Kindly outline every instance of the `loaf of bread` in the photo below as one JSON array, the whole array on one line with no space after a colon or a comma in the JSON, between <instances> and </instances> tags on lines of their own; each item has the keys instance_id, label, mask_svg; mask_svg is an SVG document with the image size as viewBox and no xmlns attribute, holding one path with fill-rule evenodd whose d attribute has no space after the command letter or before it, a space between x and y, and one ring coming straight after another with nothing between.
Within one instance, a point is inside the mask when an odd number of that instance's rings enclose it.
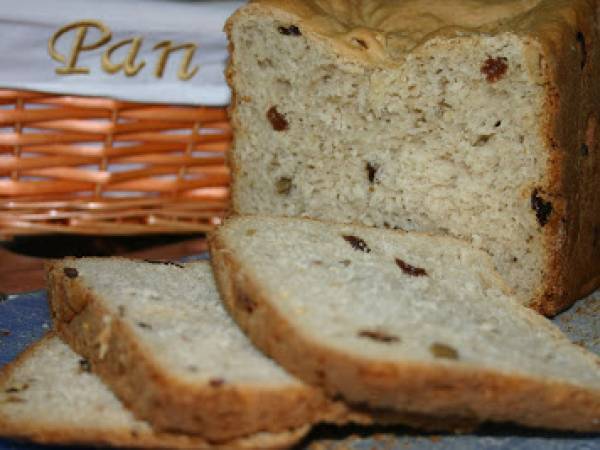
<instances>
[{"instance_id":1,"label":"loaf of bread","mask_svg":"<svg viewBox=\"0 0 600 450\"><path fill-rule=\"evenodd\" d=\"M595 0L256 0L237 12L226 25L233 53L227 75L233 91L231 116L235 137L231 160L233 176L232 195L234 213L309 216L330 221L449 234L471 242L491 255L495 265L521 301L550 316L600 285L600 158L598 116L600 109L600 79L599 2Z\"/></svg>"},{"instance_id":2,"label":"loaf of bread","mask_svg":"<svg viewBox=\"0 0 600 450\"><path fill-rule=\"evenodd\" d=\"M364 403L373 407L437 415L471 415L475 420L509 422L535 427L600 432L600 358L569 341L552 323L506 294L504 283L494 270L487 254L457 239L300 219L257 217L238 217L227 222L211 237L211 255L216 277L225 305L256 345L297 376L353 403Z\"/></svg>"},{"instance_id":3,"label":"loaf of bread","mask_svg":"<svg viewBox=\"0 0 600 450\"><path fill-rule=\"evenodd\" d=\"M173 433L160 433L152 429L149 424L137 419L119 401L114 395L91 371L90 362L78 356L54 335L50 334L24 352L13 362L3 368L0 374L0 436L48 444L110 446L133 448L215 450L229 450L284 449L299 441L310 430L309 425L277 434L260 433L244 438L227 442L222 445L213 445L198 436Z\"/></svg>"}]
</instances>

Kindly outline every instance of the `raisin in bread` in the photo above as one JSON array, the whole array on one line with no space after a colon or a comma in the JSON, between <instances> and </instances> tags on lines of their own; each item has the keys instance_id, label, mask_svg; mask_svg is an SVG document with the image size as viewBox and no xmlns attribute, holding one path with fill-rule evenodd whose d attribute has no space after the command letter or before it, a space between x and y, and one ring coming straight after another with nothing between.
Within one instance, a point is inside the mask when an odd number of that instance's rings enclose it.
<instances>
[{"instance_id":1,"label":"raisin in bread","mask_svg":"<svg viewBox=\"0 0 600 450\"><path fill-rule=\"evenodd\" d=\"M507 291L485 253L453 238L348 225L330 224L304 219L256 217L240 217L229 220L212 235L210 244L212 261L218 285L227 308L256 345L297 376L353 403L430 414L469 414L478 420L512 422L528 426L583 431L600 431L600 358L569 341L550 321L518 303Z\"/></svg>"},{"instance_id":2,"label":"raisin in bread","mask_svg":"<svg viewBox=\"0 0 600 450\"><path fill-rule=\"evenodd\" d=\"M521 302L551 316L600 285L600 152L597 129L600 100L599 2L595 0L432 0L290 1L258 0L238 11L226 26L233 51L227 77L234 93L231 112L235 136L231 158L233 211L243 214L270 214L313 217L330 221L442 233L465 239L487 251Z\"/></svg>"},{"instance_id":3,"label":"raisin in bread","mask_svg":"<svg viewBox=\"0 0 600 450\"><path fill-rule=\"evenodd\" d=\"M200 449L274 449L287 448L300 440L311 427L305 426L296 430L275 434L263 433L213 446L198 436L170 433L160 433L153 430L148 423L138 420L119 401L114 395L90 370L90 364L72 351L54 335L50 334L24 352L12 363L4 367L0 375L0 436L43 443L62 444L76 444L102 446L106 445L133 448Z\"/></svg>"}]
</instances>

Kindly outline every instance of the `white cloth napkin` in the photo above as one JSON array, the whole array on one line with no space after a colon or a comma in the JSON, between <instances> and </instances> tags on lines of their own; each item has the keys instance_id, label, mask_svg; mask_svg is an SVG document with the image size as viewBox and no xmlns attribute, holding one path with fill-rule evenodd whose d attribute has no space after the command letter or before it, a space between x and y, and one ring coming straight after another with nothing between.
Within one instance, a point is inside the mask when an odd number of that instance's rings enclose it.
<instances>
[{"instance_id":1,"label":"white cloth napkin","mask_svg":"<svg viewBox=\"0 0 600 450\"><path fill-rule=\"evenodd\" d=\"M108 97L135 101L218 106L229 103L229 92L223 74L227 57L227 42L222 30L226 18L245 2L239 1L124 0L0 0L0 88L26 89L46 92ZM49 39L61 28L71 23L87 20L99 21L111 32L111 39L97 48L80 51L76 66L90 69L88 74L57 74L56 69L66 65L51 58L48 48ZM127 77L122 70L111 75L102 69L101 58L108 48L120 41L140 36L142 43L135 62L145 61L144 67L134 76ZM169 56L161 79L154 74L162 50L153 50L154 45L168 39L174 46L189 42L198 45L189 64L189 73L197 66L197 72L189 80L182 80L178 75L186 49L172 52ZM64 33L57 39L55 48L58 53L68 58L80 27ZM102 34L98 28L89 27L83 46L96 42ZM116 63L122 61L130 47L126 45L112 53L111 62Z\"/></svg>"}]
</instances>

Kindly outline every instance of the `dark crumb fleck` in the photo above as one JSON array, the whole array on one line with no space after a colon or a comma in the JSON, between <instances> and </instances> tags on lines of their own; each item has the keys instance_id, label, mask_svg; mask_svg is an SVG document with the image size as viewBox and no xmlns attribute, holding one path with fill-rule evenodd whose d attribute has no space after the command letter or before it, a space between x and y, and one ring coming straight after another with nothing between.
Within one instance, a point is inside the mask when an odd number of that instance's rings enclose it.
<instances>
[{"instance_id":1,"label":"dark crumb fleck","mask_svg":"<svg viewBox=\"0 0 600 450\"><path fill-rule=\"evenodd\" d=\"M513 262L517 262L518 260L518 258L517 257L513 257L512 260Z\"/></svg>"},{"instance_id":2,"label":"dark crumb fleck","mask_svg":"<svg viewBox=\"0 0 600 450\"><path fill-rule=\"evenodd\" d=\"M585 144L582 144L579 150L581 156L588 156L589 152L589 148L587 144L583 143Z\"/></svg>"},{"instance_id":3,"label":"dark crumb fleck","mask_svg":"<svg viewBox=\"0 0 600 450\"><path fill-rule=\"evenodd\" d=\"M284 27L282 26L278 27L278 32L283 35L290 36L301 36L302 34L299 28L295 25L291 25L288 27Z\"/></svg>"},{"instance_id":4,"label":"dark crumb fleck","mask_svg":"<svg viewBox=\"0 0 600 450\"><path fill-rule=\"evenodd\" d=\"M409 264L398 258L396 258L395 261L398 266L402 271L404 273L408 275L417 277L424 276L428 276L426 269L416 267Z\"/></svg>"},{"instance_id":5,"label":"dark crumb fleck","mask_svg":"<svg viewBox=\"0 0 600 450\"><path fill-rule=\"evenodd\" d=\"M480 69L482 74L484 74L488 82L495 82L502 78L506 73L508 69L508 59L504 57L495 57L497 58L488 57L484 62Z\"/></svg>"},{"instance_id":6,"label":"dark crumb fleck","mask_svg":"<svg viewBox=\"0 0 600 450\"><path fill-rule=\"evenodd\" d=\"M313 260L312 262L311 260L311 265L316 266L321 266L323 265L323 261L317 260Z\"/></svg>"},{"instance_id":7,"label":"dark crumb fleck","mask_svg":"<svg viewBox=\"0 0 600 450\"><path fill-rule=\"evenodd\" d=\"M547 202L542 199L538 194L538 190L534 189L531 196L531 208L535 211L538 223L542 226L546 225L548 223L550 214L552 213L553 208L551 202Z\"/></svg>"},{"instance_id":8,"label":"dark crumb fleck","mask_svg":"<svg viewBox=\"0 0 600 450\"><path fill-rule=\"evenodd\" d=\"M502 122L503 121L499 120L494 124L494 127L498 127L501 126Z\"/></svg>"},{"instance_id":9,"label":"dark crumb fleck","mask_svg":"<svg viewBox=\"0 0 600 450\"><path fill-rule=\"evenodd\" d=\"M438 106L442 109L452 109L452 105L447 102L445 98L442 99L442 100L438 102Z\"/></svg>"},{"instance_id":10,"label":"dark crumb fleck","mask_svg":"<svg viewBox=\"0 0 600 450\"><path fill-rule=\"evenodd\" d=\"M91 364L89 360L84 358L83 358L79 360L79 371L82 372L90 373L91 371Z\"/></svg>"},{"instance_id":11,"label":"dark crumb fleck","mask_svg":"<svg viewBox=\"0 0 600 450\"><path fill-rule=\"evenodd\" d=\"M77 269L68 267L64 267L63 270L64 275L71 279L78 277L78 273Z\"/></svg>"},{"instance_id":12,"label":"dark crumb fleck","mask_svg":"<svg viewBox=\"0 0 600 450\"><path fill-rule=\"evenodd\" d=\"M191 365L187 367L187 370L193 373L195 373L199 370L198 369L196 366L192 365Z\"/></svg>"},{"instance_id":13,"label":"dark crumb fleck","mask_svg":"<svg viewBox=\"0 0 600 450\"><path fill-rule=\"evenodd\" d=\"M210 379L209 383L211 387L215 387L216 388L222 386L225 382L225 380L221 378L214 378Z\"/></svg>"},{"instance_id":14,"label":"dark crumb fleck","mask_svg":"<svg viewBox=\"0 0 600 450\"><path fill-rule=\"evenodd\" d=\"M358 250L362 251L366 253L370 253L371 251L366 242L360 238L356 236L348 235L344 235L343 237L345 241L349 243L355 250Z\"/></svg>"},{"instance_id":15,"label":"dark crumb fleck","mask_svg":"<svg viewBox=\"0 0 600 450\"><path fill-rule=\"evenodd\" d=\"M180 268L184 268L184 265L174 262L170 261L166 261L154 260L146 259L143 261L152 264L160 264L170 266L174 266Z\"/></svg>"},{"instance_id":16,"label":"dark crumb fleck","mask_svg":"<svg viewBox=\"0 0 600 450\"><path fill-rule=\"evenodd\" d=\"M152 327L151 325L144 322L137 322L137 325L141 328L148 329L152 329Z\"/></svg>"},{"instance_id":17,"label":"dark crumb fleck","mask_svg":"<svg viewBox=\"0 0 600 450\"><path fill-rule=\"evenodd\" d=\"M292 181L290 178L286 177L282 177L277 180L276 185L276 189L278 194L284 195L288 195L290 192L292 188Z\"/></svg>"},{"instance_id":18,"label":"dark crumb fleck","mask_svg":"<svg viewBox=\"0 0 600 450\"><path fill-rule=\"evenodd\" d=\"M394 335L389 334L381 331L375 330L363 330L358 332L358 337L368 338L377 341L385 343L400 342L400 338Z\"/></svg>"},{"instance_id":19,"label":"dark crumb fleck","mask_svg":"<svg viewBox=\"0 0 600 450\"><path fill-rule=\"evenodd\" d=\"M366 168L368 179L370 183L374 183L377 170L378 170L378 166L373 164L369 162L366 163Z\"/></svg>"},{"instance_id":20,"label":"dark crumb fleck","mask_svg":"<svg viewBox=\"0 0 600 450\"><path fill-rule=\"evenodd\" d=\"M130 433L133 438L137 438L139 437L139 433L135 430L131 430Z\"/></svg>"},{"instance_id":21,"label":"dark crumb fleck","mask_svg":"<svg viewBox=\"0 0 600 450\"><path fill-rule=\"evenodd\" d=\"M351 261L347 259L339 261L339 263L346 267L349 267L351 265Z\"/></svg>"},{"instance_id":22,"label":"dark crumb fleck","mask_svg":"<svg viewBox=\"0 0 600 450\"><path fill-rule=\"evenodd\" d=\"M118 314L121 318L125 316L126 312L126 310L125 306L122 305L118 305Z\"/></svg>"},{"instance_id":23,"label":"dark crumb fleck","mask_svg":"<svg viewBox=\"0 0 600 450\"><path fill-rule=\"evenodd\" d=\"M6 337L11 335L11 331L6 329L0 329L0 336Z\"/></svg>"},{"instance_id":24,"label":"dark crumb fleck","mask_svg":"<svg viewBox=\"0 0 600 450\"><path fill-rule=\"evenodd\" d=\"M440 358L451 359L455 360L459 359L459 355L457 350L450 346L435 342L430 347L430 351L436 358Z\"/></svg>"},{"instance_id":25,"label":"dark crumb fleck","mask_svg":"<svg viewBox=\"0 0 600 450\"><path fill-rule=\"evenodd\" d=\"M255 229L248 229L247 231L246 229L245 235L248 236L254 236L256 234L257 230Z\"/></svg>"},{"instance_id":26,"label":"dark crumb fleck","mask_svg":"<svg viewBox=\"0 0 600 450\"><path fill-rule=\"evenodd\" d=\"M13 396L9 396L6 400L6 402L11 403L25 403L25 400L19 397Z\"/></svg>"},{"instance_id":27,"label":"dark crumb fleck","mask_svg":"<svg viewBox=\"0 0 600 450\"><path fill-rule=\"evenodd\" d=\"M315 373L317 377L321 380L324 380L326 377L326 375L325 371L321 370L322 369L317 369Z\"/></svg>"},{"instance_id":28,"label":"dark crumb fleck","mask_svg":"<svg viewBox=\"0 0 600 450\"><path fill-rule=\"evenodd\" d=\"M477 147L482 146L488 143L490 139L494 136L493 134L489 134L487 135L479 135L477 138L477 139L473 145Z\"/></svg>"},{"instance_id":29,"label":"dark crumb fleck","mask_svg":"<svg viewBox=\"0 0 600 450\"><path fill-rule=\"evenodd\" d=\"M257 304L250 298L245 294L240 292L238 292L238 294L236 298L236 301L240 307L246 311L247 313L252 314L255 310L257 308Z\"/></svg>"},{"instance_id":30,"label":"dark crumb fleck","mask_svg":"<svg viewBox=\"0 0 600 450\"><path fill-rule=\"evenodd\" d=\"M22 392L28 389L29 387L29 383L25 383L19 386L14 386L9 388L5 390L5 393L9 394Z\"/></svg>"},{"instance_id":31,"label":"dark crumb fleck","mask_svg":"<svg viewBox=\"0 0 600 450\"><path fill-rule=\"evenodd\" d=\"M0 291L0 303L7 301L9 296L5 293Z\"/></svg>"},{"instance_id":32,"label":"dark crumb fleck","mask_svg":"<svg viewBox=\"0 0 600 450\"><path fill-rule=\"evenodd\" d=\"M368 46L366 42L362 39L357 38L353 38L352 41L352 42L357 44L364 49L368 49Z\"/></svg>"},{"instance_id":33,"label":"dark crumb fleck","mask_svg":"<svg viewBox=\"0 0 600 450\"><path fill-rule=\"evenodd\" d=\"M581 65L580 65L582 70L585 66L587 62L587 50L586 45L585 38L584 34L580 31L579 30L576 34L576 40L579 44L581 49L582 56Z\"/></svg>"},{"instance_id":34,"label":"dark crumb fleck","mask_svg":"<svg viewBox=\"0 0 600 450\"><path fill-rule=\"evenodd\" d=\"M284 115L278 112L276 106L271 106L268 110L266 115L272 126L275 131L284 131L289 128L289 124Z\"/></svg>"}]
</instances>

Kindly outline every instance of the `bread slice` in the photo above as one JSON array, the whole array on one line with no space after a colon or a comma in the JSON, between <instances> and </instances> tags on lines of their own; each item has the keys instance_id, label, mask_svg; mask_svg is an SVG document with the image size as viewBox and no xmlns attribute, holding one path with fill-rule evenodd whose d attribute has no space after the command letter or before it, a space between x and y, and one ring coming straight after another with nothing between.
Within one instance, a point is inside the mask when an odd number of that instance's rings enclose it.
<instances>
[{"instance_id":1,"label":"bread slice","mask_svg":"<svg viewBox=\"0 0 600 450\"><path fill-rule=\"evenodd\" d=\"M53 262L48 267L49 300L56 329L74 350L90 360L98 374L137 416L148 421L158 430L196 433L211 441L221 442L262 431L278 432L314 422L329 414L330 403L319 390L308 386L290 375L271 360L255 349L223 309L216 290L210 266L206 261L185 265L174 263L156 263L114 258L83 258Z\"/></svg>"},{"instance_id":2,"label":"bread slice","mask_svg":"<svg viewBox=\"0 0 600 450\"><path fill-rule=\"evenodd\" d=\"M479 420L513 422L527 426L582 431L600 431L600 358L571 343L553 324L508 296L503 282L498 278L487 255L463 242L445 237L347 225L328 224L310 220L260 217L232 218L214 232L210 241L213 268L225 305L256 345L297 376L353 403L431 414L470 415Z\"/></svg>"},{"instance_id":3,"label":"bread slice","mask_svg":"<svg viewBox=\"0 0 600 450\"><path fill-rule=\"evenodd\" d=\"M449 234L469 241L491 254L495 265L521 301L546 314L555 314L600 285L600 131L598 127L600 104L599 0L510 0L502 1L436 0L302 1L256 0L239 10L226 24L232 52L227 76L233 92L231 108L234 142L231 154L232 176L232 209L239 214L268 214L310 217L330 221Z\"/></svg>"},{"instance_id":4,"label":"bread slice","mask_svg":"<svg viewBox=\"0 0 600 450\"><path fill-rule=\"evenodd\" d=\"M308 425L297 429L276 434L261 433L215 446L198 436L155 432L148 423L138 420L123 406L109 389L90 370L90 364L72 351L53 334L49 334L24 352L12 363L4 367L0 375L0 436L48 444L68 444L121 446L131 448L202 449L272 449L287 448L300 440L310 430Z\"/></svg>"}]
</instances>

